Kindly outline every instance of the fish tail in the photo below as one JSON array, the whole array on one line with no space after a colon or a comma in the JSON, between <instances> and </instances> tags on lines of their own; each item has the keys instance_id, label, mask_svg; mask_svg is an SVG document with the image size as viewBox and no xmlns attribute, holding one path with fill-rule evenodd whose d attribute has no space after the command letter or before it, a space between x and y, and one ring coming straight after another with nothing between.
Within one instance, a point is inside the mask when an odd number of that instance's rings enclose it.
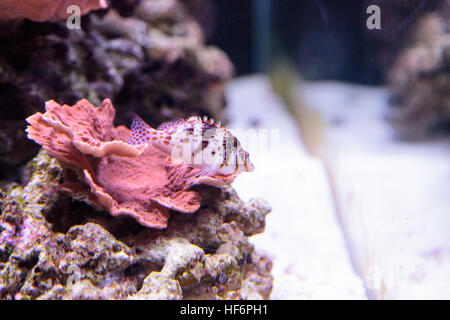
<instances>
[{"instance_id":1,"label":"fish tail","mask_svg":"<svg viewBox=\"0 0 450 320\"><path fill-rule=\"evenodd\" d=\"M145 121L136 114L134 114L131 126L131 134L128 143L134 145L138 144L149 143L151 139L152 136L156 130L151 127L147 124L146 125Z\"/></svg>"}]
</instances>

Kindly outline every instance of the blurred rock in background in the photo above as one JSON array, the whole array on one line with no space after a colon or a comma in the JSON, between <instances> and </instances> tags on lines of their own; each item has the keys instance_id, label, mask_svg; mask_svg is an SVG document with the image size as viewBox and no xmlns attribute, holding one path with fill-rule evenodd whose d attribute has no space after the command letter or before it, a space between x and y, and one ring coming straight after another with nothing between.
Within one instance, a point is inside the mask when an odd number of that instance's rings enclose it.
<instances>
[{"instance_id":1,"label":"blurred rock in background","mask_svg":"<svg viewBox=\"0 0 450 320\"><path fill-rule=\"evenodd\" d=\"M412 29L403 48L399 52L393 65L388 74L388 83L391 93L391 102L394 107L389 118L398 130L401 137L415 139L450 131L450 5L450 1L445 1L439 10L428 14L419 19Z\"/></svg>"}]
</instances>

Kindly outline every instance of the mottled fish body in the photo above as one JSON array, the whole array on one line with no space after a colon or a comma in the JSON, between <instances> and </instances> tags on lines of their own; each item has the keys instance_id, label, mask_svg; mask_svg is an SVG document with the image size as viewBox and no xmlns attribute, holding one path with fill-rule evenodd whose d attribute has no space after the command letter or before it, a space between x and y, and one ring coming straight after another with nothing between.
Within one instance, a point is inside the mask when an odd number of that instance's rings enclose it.
<instances>
[{"instance_id":1,"label":"mottled fish body","mask_svg":"<svg viewBox=\"0 0 450 320\"><path fill-rule=\"evenodd\" d=\"M188 165L197 168L201 168L200 175L207 175L211 176L215 174L227 175L249 171L253 171L254 167L249 158L248 152L244 151L238 139L222 126L220 124L206 118L192 117L186 120L179 120L165 123L156 129L153 128L147 124L140 118L136 116L133 120L131 128L131 134L129 143L134 144L150 143L159 149L177 159L181 159Z\"/></svg>"}]
</instances>

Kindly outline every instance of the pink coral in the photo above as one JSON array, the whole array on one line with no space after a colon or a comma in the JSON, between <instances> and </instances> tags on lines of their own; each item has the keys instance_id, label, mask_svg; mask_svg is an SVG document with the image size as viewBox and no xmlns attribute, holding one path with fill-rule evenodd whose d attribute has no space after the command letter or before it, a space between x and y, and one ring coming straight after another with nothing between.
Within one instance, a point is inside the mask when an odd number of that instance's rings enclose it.
<instances>
[{"instance_id":1,"label":"pink coral","mask_svg":"<svg viewBox=\"0 0 450 320\"><path fill-rule=\"evenodd\" d=\"M80 9L82 14L88 13L89 11L103 8L107 8L107 4L105 0L2 0L0 3L0 20L22 19L27 18L32 20L41 22L46 21L56 21L66 19L69 15L67 12L67 8L71 5L77 5Z\"/></svg>"},{"instance_id":2,"label":"pink coral","mask_svg":"<svg viewBox=\"0 0 450 320\"><path fill-rule=\"evenodd\" d=\"M198 193L189 189L192 185L205 184L219 187L234 180L235 175L206 177L195 177L198 170L172 160L170 156L147 144L133 145L127 143L131 131L123 126L114 127L115 109L109 99L105 99L99 107L94 106L84 99L73 106L60 105L54 101L46 102L46 113L37 113L27 118L29 125L27 129L28 137L43 146L52 156L73 167L81 170L84 184L66 184L67 189L77 193L84 192L89 193L89 198L94 199L94 205L99 205L115 216L131 216L144 226L155 228L166 228L170 209L188 213L194 212L199 208L201 199Z\"/></svg>"}]
</instances>

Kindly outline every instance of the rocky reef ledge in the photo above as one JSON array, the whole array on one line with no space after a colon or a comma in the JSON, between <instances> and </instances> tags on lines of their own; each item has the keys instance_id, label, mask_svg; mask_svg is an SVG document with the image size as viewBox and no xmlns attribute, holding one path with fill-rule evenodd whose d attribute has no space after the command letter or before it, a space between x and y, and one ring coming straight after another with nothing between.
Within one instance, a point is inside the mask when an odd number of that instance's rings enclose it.
<instances>
[{"instance_id":1,"label":"rocky reef ledge","mask_svg":"<svg viewBox=\"0 0 450 320\"><path fill-rule=\"evenodd\" d=\"M202 197L201 207L196 213L172 214L166 229L158 230L143 227L131 218L115 218L105 211L100 211L66 193L60 186L65 178L64 167L42 149L24 170L22 184L11 184L0 191L0 299L267 299L272 289L271 260L257 253L247 237L264 231L265 217L271 210L264 202L254 199L245 204L230 187L220 189L208 186L193 187Z\"/></svg>"}]
</instances>

